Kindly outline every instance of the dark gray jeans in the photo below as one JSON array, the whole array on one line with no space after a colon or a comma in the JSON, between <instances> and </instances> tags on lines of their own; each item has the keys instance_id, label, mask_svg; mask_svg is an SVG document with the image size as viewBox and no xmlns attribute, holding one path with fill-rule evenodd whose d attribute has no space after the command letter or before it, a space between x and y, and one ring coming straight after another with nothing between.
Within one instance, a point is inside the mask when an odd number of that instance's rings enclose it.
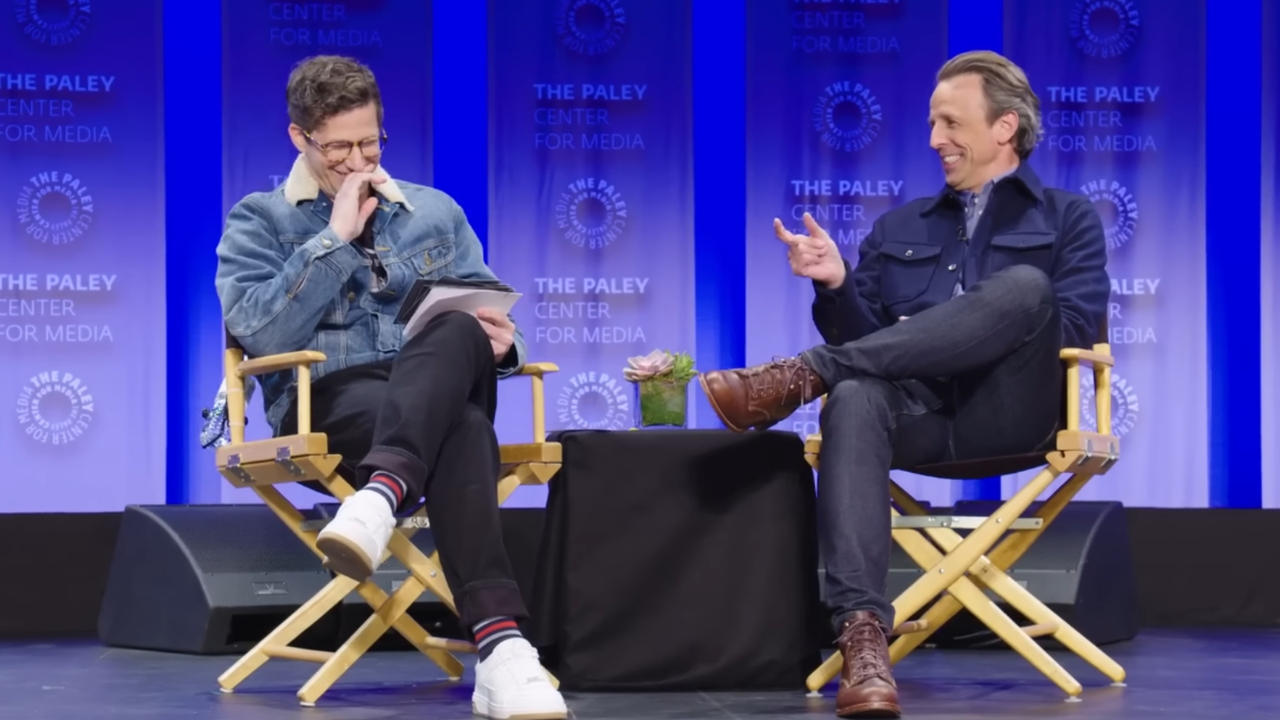
<instances>
[{"instance_id":1,"label":"dark gray jeans","mask_svg":"<svg viewBox=\"0 0 1280 720\"><path fill-rule=\"evenodd\" d=\"M824 594L836 627L854 610L873 610L888 627L893 626L893 608L885 594L891 545L888 482L890 469L930 463L1023 453L1042 447L1060 423L1062 398L1061 335L1059 312L1051 284L1045 273L1029 266L1013 266L990 276L964 294L848 344L819 346L804 352L805 360L823 379L830 390L820 420L823 439L818 477L818 532L825 573Z\"/></svg>"}]
</instances>

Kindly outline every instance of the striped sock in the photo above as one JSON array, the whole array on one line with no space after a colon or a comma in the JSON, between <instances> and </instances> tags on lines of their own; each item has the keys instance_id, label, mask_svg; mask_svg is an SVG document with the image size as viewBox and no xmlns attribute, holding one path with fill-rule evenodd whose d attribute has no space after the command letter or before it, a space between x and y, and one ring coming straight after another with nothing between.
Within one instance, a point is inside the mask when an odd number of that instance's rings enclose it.
<instances>
[{"instance_id":1,"label":"striped sock","mask_svg":"<svg viewBox=\"0 0 1280 720\"><path fill-rule=\"evenodd\" d=\"M406 484L400 479L392 474L381 471L373 472L368 482L362 490L375 492L387 501L391 508L392 513L396 512L404 500L407 490Z\"/></svg>"},{"instance_id":2,"label":"striped sock","mask_svg":"<svg viewBox=\"0 0 1280 720\"><path fill-rule=\"evenodd\" d=\"M472 630L480 662L484 661L502 641L514 638L523 637L513 617L506 616L499 616L486 619L474 625Z\"/></svg>"}]
</instances>

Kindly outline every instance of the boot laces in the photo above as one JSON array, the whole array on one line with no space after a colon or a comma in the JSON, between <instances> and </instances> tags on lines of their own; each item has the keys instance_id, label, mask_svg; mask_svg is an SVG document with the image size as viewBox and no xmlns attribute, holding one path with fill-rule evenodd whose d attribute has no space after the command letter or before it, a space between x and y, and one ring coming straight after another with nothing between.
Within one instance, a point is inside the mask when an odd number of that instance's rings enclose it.
<instances>
[{"instance_id":1,"label":"boot laces","mask_svg":"<svg viewBox=\"0 0 1280 720\"><path fill-rule=\"evenodd\" d=\"M775 356L770 363L759 365L748 369L743 373L751 380L748 384L748 394L751 399L774 396L785 396L786 390L795 382L799 381L801 394L801 405L810 402L813 398L809 397L807 374L811 372L799 357L779 357Z\"/></svg>"}]
</instances>

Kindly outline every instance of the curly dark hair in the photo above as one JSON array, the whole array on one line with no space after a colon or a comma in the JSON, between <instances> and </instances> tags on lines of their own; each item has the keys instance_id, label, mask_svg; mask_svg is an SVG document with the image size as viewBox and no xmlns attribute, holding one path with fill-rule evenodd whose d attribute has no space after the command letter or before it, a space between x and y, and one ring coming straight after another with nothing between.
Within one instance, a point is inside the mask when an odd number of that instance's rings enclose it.
<instances>
[{"instance_id":1,"label":"curly dark hair","mask_svg":"<svg viewBox=\"0 0 1280 720\"><path fill-rule=\"evenodd\" d=\"M331 55L319 55L304 59L292 70L287 83L287 103L290 120L306 131L313 131L328 118L371 103L375 105L379 127L383 120L383 108L377 83L370 69L353 58Z\"/></svg>"}]
</instances>

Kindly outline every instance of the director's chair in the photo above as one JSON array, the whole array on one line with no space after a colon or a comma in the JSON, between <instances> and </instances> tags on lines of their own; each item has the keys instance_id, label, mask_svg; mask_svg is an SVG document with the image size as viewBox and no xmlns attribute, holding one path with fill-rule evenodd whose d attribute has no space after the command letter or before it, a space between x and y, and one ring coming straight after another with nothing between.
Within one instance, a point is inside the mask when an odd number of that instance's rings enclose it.
<instances>
[{"instance_id":1,"label":"director's chair","mask_svg":"<svg viewBox=\"0 0 1280 720\"><path fill-rule=\"evenodd\" d=\"M1029 549L1065 506L1093 476L1105 474L1119 458L1119 444L1111 428L1111 356L1104 323L1101 341L1090 349L1068 348L1059 352L1066 366L1066 400L1064 421L1051 450L1010 456L943 463L900 469L934 477L963 479L1001 475L1044 466L1032 479L988 517L935 516L892 480L890 485L893 540L926 572L894 600L894 639L890 647L890 662L897 663L963 608L967 610L1065 692L1070 700L1078 700L1083 687L1033 639L1049 635L1120 685L1126 677L1123 668L1005 572ZM1092 366L1097 426L1093 432L1080 427L1082 365ZM843 659L838 651L827 658L805 681L809 690L816 693L839 673ZM806 438L805 457L816 470L819 464L822 437L819 433ZM995 594L1028 619L1029 625L1019 626L984 591ZM1023 517L1032 502L1065 473L1067 478L1035 512ZM972 530L962 537L956 529Z\"/></svg>"},{"instance_id":2,"label":"director's chair","mask_svg":"<svg viewBox=\"0 0 1280 720\"><path fill-rule=\"evenodd\" d=\"M409 540L418 529L429 526L423 507L399 522L386 551L405 566L409 576L390 596L369 579L360 582L339 574L217 678L221 691L230 692L273 657L316 662L321 666L296 692L302 705L310 706L391 627L445 671L451 680L461 679L463 666L453 653L476 651L470 642L433 637L405 612L424 591L430 590L456 615L456 608L436 553L428 557ZM328 453L326 434L311 431L310 365L326 358L320 351L301 351L248 359L234 337L227 333L224 366L230 443L217 449L217 469L233 486L252 489L310 550L323 559L325 555L316 548L316 537L324 522L309 522L274 486L281 483L316 481L341 502L355 491L337 470L342 456ZM544 484L558 471L561 461L561 444L546 440L543 376L559 369L552 363L526 364L520 374L531 377L533 397L533 442L500 446L501 474L496 479L500 504L521 484ZM245 378L292 369L297 377L297 434L245 442ZM289 644L353 591L359 594L375 611L336 651L328 652L294 647Z\"/></svg>"}]
</instances>

